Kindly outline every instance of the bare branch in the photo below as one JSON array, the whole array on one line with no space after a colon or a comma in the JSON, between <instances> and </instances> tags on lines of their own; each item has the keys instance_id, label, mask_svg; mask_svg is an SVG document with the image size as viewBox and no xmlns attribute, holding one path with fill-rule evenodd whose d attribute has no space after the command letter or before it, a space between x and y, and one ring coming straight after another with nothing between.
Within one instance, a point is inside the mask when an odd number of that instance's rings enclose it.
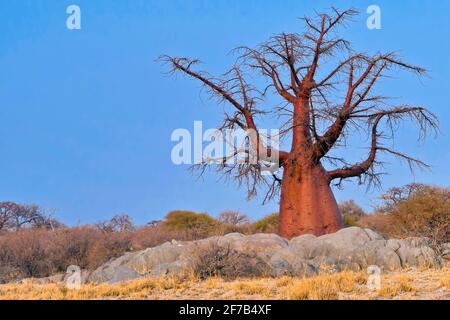
<instances>
[{"instance_id":1,"label":"bare branch","mask_svg":"<svg viewBox=\"0 0 450 320\"><path fill-rule=\"evenodd\" d=\"M338 115L332 124L318 140L314 147L317 161L327 154L341 136L344 128L353 113L363 102L367 101L367 97L373 89L376 82L382 75L383 71L390 69L394 66L398 66L419 74L423 73L424 69L404 63L400 59L396 58L394 54L390 53L385 55L378 55L370 59L361 55L350 60L349 71L349 78L346 97L339 111ZM354 62L367 62L365 69L355 82L353 82L354 74ZM364 83L368 83L359 93L357 90ZM335 75L339 71L333 71L331 74ZM331 78L326 77L324 84ZM343 67L338 67L339 70ZM349 63L347 61L344 65Z\"/></svg>"},{"instance_id":2,"label":"bare branch","mask_svg":"<svg viewBox=\"0 0 450 320\"><path fill-rule=\"evenodd\" d=\"M371 146L368 158L363 162L347 167L328 172L328 174L330 181L337 179L343 179L355 177L360 177L363 175L370 175L369 170L373 167L378 152L384 152L392 154L397 157L405 160L408 164L411 170L416 166L420 168L427 168L428 166L423 162L417 159L411 157L405 154L380 145L379 142L380 135L377 130L381 120L386 117L389 123L396 120L402 119L406 116L417 121L420 127L421 131L426 133L428 129L437 130L437 122L435 116L427 111L426 109L419 107L414 107L402 106L386 111L382 111L367 116L372 126L371 141Z\"/></svg>"}]
</instances>

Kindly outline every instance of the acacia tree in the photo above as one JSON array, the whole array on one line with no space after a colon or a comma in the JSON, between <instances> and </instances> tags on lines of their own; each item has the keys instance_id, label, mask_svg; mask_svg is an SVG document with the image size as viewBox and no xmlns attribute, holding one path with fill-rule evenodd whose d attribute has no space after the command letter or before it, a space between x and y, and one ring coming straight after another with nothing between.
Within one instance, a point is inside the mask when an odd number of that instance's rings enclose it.
<instances>
[{"instance_id":1,"label":"acacia tree","mask_svg":"<svg viewBox=\"0 0 450 320\"><path fill-rule=\"evenodd\" d=\"M288 238L309 233L320 235L337 231L342 227L342 220L331 188L332 182L340 186L344 179L357 178L360 183L378 184L380 174L376 169L381 164L379 153L387 153L404 160L411 166L426 167L426 164L388 146L385 141L393 139L399 120L410 119L418 123L421 139L432 129L437 129L437 121L434 115L421 106L392 105L388 98L375 92L377 82L394 71L401 69L420 75L426 73L424 69L404 62L394 53L379 53L372 55L356 52L351 48L350 43L339 35L339 27L345 25L357 12L353 10L340 11L333 8L329 13L319 14L312 18L302 18L306 28L303 33L280 33L254 48L240 47L236 49L237 57L236 63L221 77L214 77L206 72L195 70L199 60L189 58L162 56L162 61L170 65L170 74L178 72L200 81L211 95L231 107L232 112L226 111L222 128L252 130L258 134L250 141L259 163L254 164L239 162L229 166L225 160L249 149L239 150L226 157L218 169L245 184L250 197L255 195L262 184L268 187L265 200L280 194L280 213L279 234ZM368 137L369 152L361 162L353 164L333 154L332 150L346 145L348 137L362 133ZM274 114L280 119L280 135L290 150L277 150L263 142L257 122L262 116ZM275 151L279 155L278 159L281 175L262 176L260 167L263 162L270 162ZM251 75L254 80L256 74L259 78L255 82L261 84L260 78L268 82L260 88L247 81ZM265 106L273 101L271 96L279 97L280 103L273 106Z\"/></svg>"}]
</instances>

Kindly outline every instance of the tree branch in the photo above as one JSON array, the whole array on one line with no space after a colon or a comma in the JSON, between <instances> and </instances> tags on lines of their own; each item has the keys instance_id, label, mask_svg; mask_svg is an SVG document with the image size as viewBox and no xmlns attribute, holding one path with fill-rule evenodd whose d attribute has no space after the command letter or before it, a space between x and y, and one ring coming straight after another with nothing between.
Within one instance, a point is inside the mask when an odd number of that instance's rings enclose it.
<instances>
[{"instance_id":1,"label":"tree branch","mask_svg":"<svg viewBox=\"0 0 450 320\"><path fill-rule=\"evenodd\" d=\"M393 66L398 66L417 73L421 74L426 71L421 68L407 64L396 58L393 53L383 55L378 55L370 59L361 55L357 58L352 59L349 68L349 77L346 98L333 123L318 140L314 145L314 149L316 161L318 161L331 150L337 141L341 136L344 129L353 112L357 109L370 93L373 89L376 82L382 76L382 72ZM353 84L354 70L354 62L359 60L366 61L367 65L365 69L357 80ZM364 82L368 82L367 86L359 93L355 92ZM354 101L355 96L358 96L358 100ZM332 72L334 77L337 73L337 72ZM329 81L328 77L324 80ZM338 69L343 68L338 66Z\"/></svg>"},{"instance_id":2,"label":"tree branch","mask_svg":"<svg viewBox=\"0 0 450 320\"><path fill-rule=\"evenodd\" d=\"M426 109L419 107L407 107L404 106L385 111L381 111L367 116L369 120L369 123L372 123L371 140L371 146L369 154L366 160L360 163L340 169L334 170L327 173L330 181L337 179L343 179L355 177L360 177L365 174L368 174L369 169L371 169L375 162L376 158L378 152L386 152L394 155L404 160L406 160L412 171L414 164L420 168L424 168L428 167L425 163L417 159L415 159L402 153L380 145L378 140L380 136L377 130L382 118L387 117L389 121L401 119L405 116L408 116L417 121L422 131L425 131L429 128L437 129L437 123L433 114L429 113Z\"/></svg>"}]
</instances>

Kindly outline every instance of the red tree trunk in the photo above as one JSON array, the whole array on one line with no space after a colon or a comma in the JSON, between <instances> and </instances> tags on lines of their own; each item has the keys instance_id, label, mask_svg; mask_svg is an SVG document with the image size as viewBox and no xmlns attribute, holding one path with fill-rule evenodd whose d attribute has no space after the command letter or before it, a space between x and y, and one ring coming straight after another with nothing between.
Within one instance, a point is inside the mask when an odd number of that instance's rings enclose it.
<instances>
[{"instance_id":1,"label":"red tree trunk","mask_svg":"<svg viewBox=\"0 0 450 320\"><path fill-rule=\"evenodd\" d=\"M301 168L297 165L286 165L284 169L283 180L281 190L280 215L279 232L281 236L290 239L297 236L305 234L313 234L317 236L335 232L343 227L342 219L334 196L324 169L320 164L313 166L308 169Z\"/></svg>"}]
</instances>

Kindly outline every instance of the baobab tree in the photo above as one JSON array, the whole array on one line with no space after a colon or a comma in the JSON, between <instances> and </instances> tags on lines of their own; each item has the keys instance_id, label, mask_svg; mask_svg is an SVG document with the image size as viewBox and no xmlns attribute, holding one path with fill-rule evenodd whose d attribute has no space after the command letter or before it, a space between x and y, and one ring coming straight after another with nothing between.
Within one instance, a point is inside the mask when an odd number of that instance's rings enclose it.
<instances>
[{"instance_id":1,"label":"baobab tree","mask_svg":"<svg viewBox=\"0 0 450 320\"><path fill-rule=\"evenodd\" d=\"M224 122L220 129L236 129L251 130L257 133L250 143L258 158L257 164L238 162L230 167L225 160L247 150L239 150L226 157L218 169L231 176L247 186L249 197L254 196L262 185L268 187L265 200L280 195L279 234L287 238L309 233L319 235L335 232L342 227L342 219L331 187L347 179L356 178L360 183L379 184L380 153L386 153L406 161L410 166L427 167L425 163L392 148L385 143L393 138L400 121L409 119L417 123L419 128L419 137L423 138L432 129L437 129L437 121L434 115L421 106L393 105L388 98L376 92L378 82L393 72L404 70L420 75L427 73L423 68L406 63L394 53L379 53L372 55L355 52L348 41L341 37L338 31L358 13L353 10L340 11L332 8L329 13L319 14L312 18L303 18L305 32L299 33L282 33L255 47L240 47L235 50L237 56L236 63L221 77L214 77L207 73L196 69L199 61L191 58L163 56L162 61L170 66L169 73L181 73L199 81L211 96L230 106L232 111L225 111ZM267 145L259 133L258 121L261 117L275 114L280 121L280 135L289 150L279 150ZM367 137L368 153L360 162L352 164L341 157L334 155L333 150L345 146L349 137L362 134ZM279 173L267 176L261 174L261 164L272 159L270 155L276 152L278 156ZM280 100L279 104L266 106L274 101L273 96ZM249 83L250 75L257 85Z\"/></svg>"}]
</instances>

